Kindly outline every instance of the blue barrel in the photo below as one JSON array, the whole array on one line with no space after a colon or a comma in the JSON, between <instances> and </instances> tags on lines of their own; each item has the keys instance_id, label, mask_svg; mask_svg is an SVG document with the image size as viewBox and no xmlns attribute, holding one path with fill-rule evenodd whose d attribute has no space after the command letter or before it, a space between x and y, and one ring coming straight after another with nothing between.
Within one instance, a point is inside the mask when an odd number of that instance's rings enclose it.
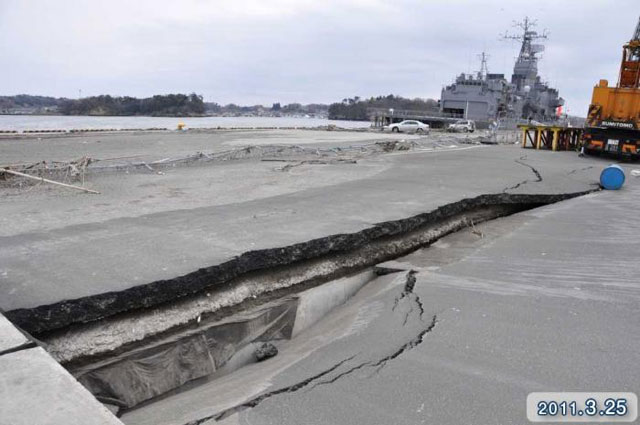
<instances>
[{"instance_id":1,"label":"blue barrel","mask_svg":"<svg viewBox=\"0 0 640 425\"><path fill-rule=\"evenodd\" d=\"M624 170L617 165L613 164L604 169L601 173L600 178L600 183L603 188L609 190L616 190L621 188L624 184L625 178Z\"/></svg>"}]
</instances>

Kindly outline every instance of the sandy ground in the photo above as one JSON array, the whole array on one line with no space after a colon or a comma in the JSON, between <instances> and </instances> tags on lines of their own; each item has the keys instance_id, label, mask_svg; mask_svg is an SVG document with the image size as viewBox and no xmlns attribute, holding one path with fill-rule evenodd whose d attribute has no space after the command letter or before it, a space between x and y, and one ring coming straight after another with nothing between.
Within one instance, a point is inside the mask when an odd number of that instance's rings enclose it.
<instances>
[{"instance_id":1,"label":"sandy ground","mask_svg":"<svg viewBox=\"0 0 640 425\"><path fill-rule=\"evenodd\" d=\"M84 186L101 192L98 197L46 184L27 185L23 187L12 184L0 185L0 198L2 202L0 221L0 236L8 236L24 232L46 231L64 225L73 225L126 217L135 217L159 212L244 202L367 178L385 170L390 164L374 153L358 151L357 147L366 147L381 141L408 141L422 144L413 151L464 148L455 141L467 139L462 135L438 134L421 138L414 135L296 130L266 130L262 131L224 131L212 133L164 133L112 134L93 136L51 137L42 139L0 140L0 158L13 158L13 163L30 163L45 160L70 160L82 154L95 158L127 158L111 161L97 162L96 166L106 168L144 160L150 161L171 157L183 157L200 152L214 152L266 144L317 146L322 149L335 148L354 148L341 154L339 158L356 161L358 164L334 161L334 157L301 154L280 156L266 155L276 161L262 161L259 157L251 159L192 163L188 166L157 167L157 172L144 168L133 168L118 172L91 172L85 177ZM308 160L329 160L319 164L299 164ZM67 183L82 184L79 178L64 178Z\"/></svg>"},{"instance_id":2,"label":"sandy ground","mask_svg":"<svg viewBox=\"0 0 640 425\"><path fill-rule=\"evenodd\" d=\"M113 158L122 158L154 160L169 157L193 154L197 152L214 152L243 146L271 144L288 144L318 146L344 146L371 143L382 140L410 140L419 138L419 136L408 134L395 134L375 132L326 131L304 130L218 130L220 131L154 132L130 132L28 137L0 137L0 165L27 163L42 161L68 161L84 156L102 160Z\"/></svg>"}]
</instances>

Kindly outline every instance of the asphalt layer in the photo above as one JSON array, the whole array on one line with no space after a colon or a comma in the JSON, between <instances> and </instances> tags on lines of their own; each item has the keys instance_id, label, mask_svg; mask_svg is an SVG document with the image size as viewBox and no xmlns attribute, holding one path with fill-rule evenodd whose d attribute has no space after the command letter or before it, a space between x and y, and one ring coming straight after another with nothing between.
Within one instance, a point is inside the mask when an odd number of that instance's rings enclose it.
<instances>
[{"instance_id":1,"label":"asphalt layer","mask_svg":"<svg viewBox=\"0 0 640 425\"><path fill-rule=\"evenodd\" d=\"M152 198L150 212L141 214L134 202L116 214L110 202L133 191L140 201L148 190L155 191L157 186L146 187L139 180L134 188L128 187L126 178L118 176L95 177L91 186L101 189L117 178L124 179L118 191L101 190L103 196L64 192L62 201L51 200L52 188L41 189L45 194L22 197L14 194L2 203L3 235L0 239L0 307L8 312L132 287L187 274L203 267L219 264L247 251L287 246L334 234L356 232L380 222L400 219L427 212L446 204L488 193L560 194L594 189L602 163L567 153L538 152L503 146L496 147L454 145L447 147L385 154L362 160L352 165L327 165L319 172L314 164L299 167L287 178L296 180L298 185L279 191L279 185L259 195L244 197L242 178L232 172L228 179L221 178L211 185L204 198L189 190L190 184L198 185L200 180L182 180L185 196ZM271 169L251 174L259 162L247 161L242 164L257 187L261 185L261 176L288 173ZM210 169L213 174L226 165L198 169L203 178ZM146 176L161 185L165 176L150 173ZM192 172L191 166L176 170L175 174ZM228 195L231 191L237 193L237 202ZM227 198L218 203L216 193ZM239 165L229 161L231 167Z\"/></svg>"},{"instance_id":2,"label":"asphalt layer","mask_svg":"<svg viewBox=\"0 0 640 425\"><path fill-rule=\"evenodd\" d=\"M636 254L640 248L640 225L631 212L640 208L640 182L630 178L622 191L600 192L491 221L446 237L431 246L394 261L392 266L406 270L377 279L307 332L280 347L280 355L263 363L249 366L229 376L123 415L126 424L184 424L188 423L277 424L519 424L526 423L526 394L536 391L640 391L640 341L637 332L640 322L640 267Z\"/></svg>"}]
</instances>

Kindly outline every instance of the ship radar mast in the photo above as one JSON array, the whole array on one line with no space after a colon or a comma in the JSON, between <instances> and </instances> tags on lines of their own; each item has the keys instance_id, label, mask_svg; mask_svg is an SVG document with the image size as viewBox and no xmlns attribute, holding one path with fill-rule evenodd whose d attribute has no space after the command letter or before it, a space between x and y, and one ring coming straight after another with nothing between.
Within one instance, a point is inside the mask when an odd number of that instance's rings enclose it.
<instances>
[{"instance_id":1,"label":"ship radar mast","mask_svg":"<svg viewBox=\"0 0 640 425\"><path fill-rule=\"evenodd\" d=\"M487 75L489 72L487 63L490 56L483 51L482 53L478 55L478 57L481 61L481 66L480 70L478 74L479 79L486 79Z\"/></svg>"},{"instance_id":2,"label":"ship radar mast","mask_svg":"<svg viewBox=\"0 0 640 425\"><path fill-rule=\"evenodd\" d=\"M512 81L516 86L519 91L522 90L528 91L525 87L532 87L538 79L538 72L537 65L538 57L535 55L544 51L544 45L533 43L538 40L545 40L549 37L546 29L541 35L533 29L536 25L537 21L525 17L522 22L514 22L514 26L521 29L523 33L514 35L506 33L503 35L503 39L521 41L521 46L520 51L514 67Z\"/></svg>"},{"instance_id":3,"label":"ship radar mast","mask_svg":"<svg viewBox=\"0 0 640 425\"><path fill-rule=\"evenodd\" d=\"M534 41L539 40L546 40L548 37L548 33L545 29L541 35L532 29L537 25L537 20L533 20L526 16L522 22L514 22L513 26L522 29L522 34L509 34L508 32L503 35L503 39L520 41L522 43L518 59L534 60L537 59L535 55L540 52L544 51L544 46L540 44L533 44Z\"/></svg>"}]
</instances>

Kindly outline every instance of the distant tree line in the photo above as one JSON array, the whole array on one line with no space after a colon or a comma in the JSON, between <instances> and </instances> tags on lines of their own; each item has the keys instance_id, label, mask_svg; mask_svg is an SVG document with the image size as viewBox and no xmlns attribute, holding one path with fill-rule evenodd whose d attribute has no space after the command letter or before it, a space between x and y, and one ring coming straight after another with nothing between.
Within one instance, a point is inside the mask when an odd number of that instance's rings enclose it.
<instances>
[{"instance_id":1,"label":"distant tree line","mask_svg":"<svg viewBox=\"0 0 640 425\"><path fill-rule=\"evenodd\" d=\"M19 109L35 109L54 108L58 106L63 99L43 96L35 96L20 94L22 95L10 96L0 96L0 111L7 111Z\"/></svg>"},{"instance_id":2,"label":"distant tree line","mask_svg":"<svg viewBox=\"0 0 640 425\"><path fill-rule=\"evenodd\" d=\"M107 95L95 96L78 99L72 99L25 95L9 96L0 96L0 113L55 113L67 115L105 115L194 116L207 114L218 115L254 115L265 116L298 115L329 116L330 119L358 120L368 120L367 108L393 108L397 110L416 110L423 111L438 108L437 101L430 99L410 99L392 95L373 97L364 100L357 96L344 99L340 102L329 105L291 103L287 104L273 103L270 107L261 105L243 106L231 103L223 106L214 102L204 102L202 96L193 93L188 95L180 94L157 95L148 98L118 97Z\"/></svg>"},{"instance_id":3,"label":"distant tree line","mask_svg":"<svg viewBox=\"0 0 640 425\"><path fill-rule=\"evenodd\" d=\"M325 104L304 104L296 103L282 104L278 102L268 106L259 105L243 106L231 103L226 105L221 105L215 102L204 102L202 97L193 93L189 95L180 94L158 95L142 99L128 96L120 97L104 95L73 99L26 95L6 96L0 96L0 113L10 114L15 113L38 114L91 115L105 115L118 116L141 115L161 116L218 115L276 116L299 115L327 116L329 106Z\"/></svg>"},{"instance_id":4,"label":"distant tree line","mask_svg":"<svg viewBox=\"0 0 640 425\"><path fill-rule=\"evenodd\" d=\"M290 115L294 114L301 115L307 114L320 115L326 115L328 110L328 105L324 104L308 104L304 105L299 103L293 103L282 105L279 102L273 103L271 107L260 105L242 106L232 103L223 106L214 102L205 103L206 112L213 114L265 114L278 116L279 115Z\"/></svg>"},{"instance_id":5,"label":"distant tree line","mask_svg":"<svg viewBox=\"0 0 640 425\"><path fill-rule=\"evenodd\" d=\"M367 112L368 108L382 108L387 109L392 108L398 110L409 110L424 111L438 109L438 102L432 99L419 99L421 98L410 99L390 94L385 96L372 97L364 100L357 96L353 98L346 98L338 103L334 103L329 106L328 113L329 119L352 120L368 120L369 117Z\"/></svg>"},{"instance_id":6,"label":"distant tree line","mask_svg":"<svg viewBox=\"0 0 640 425\"><path fill-rule=\"evenodd\" d=\"M109 95L92 96L79 99L63 99L58 106L59 113L66 115L90 115L123 116L141 115L150 116L197 116L205 113L205 106L202 96L193 93L189 95L179 94L158 95L141 99L127 96L123 97L113 97Z\"/></svg>"}]
</instances>

